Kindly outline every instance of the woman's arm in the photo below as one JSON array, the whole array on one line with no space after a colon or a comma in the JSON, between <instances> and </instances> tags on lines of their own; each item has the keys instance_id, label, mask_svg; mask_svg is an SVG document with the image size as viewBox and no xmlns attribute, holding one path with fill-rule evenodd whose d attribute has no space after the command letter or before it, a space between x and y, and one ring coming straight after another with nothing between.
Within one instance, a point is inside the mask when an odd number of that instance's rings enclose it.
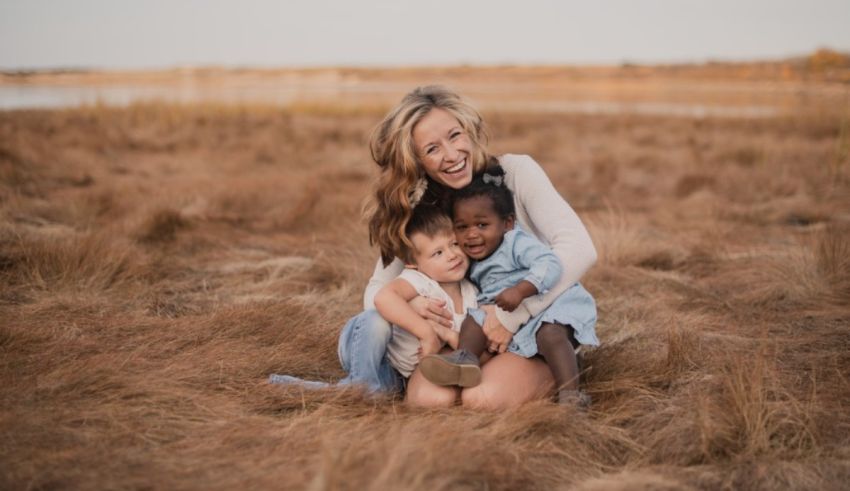
<instances>
[{"instance_id":1,"label":"woman's arm","mask_svg":"<svg viewBox=\"0 0 850 491\"><path fill-rule=\"evenodd\" d=\"M508 154L501 157L500 161L508 176L507 183L516 196L518 219L526 229L543 242L549 245L560 261L563 269L560 279L548 292L525 300L523 304L533 317L547 308L560 294L577 282L596 261L597 253L587 230L575 212L554 187L542 168L529 156Z\"/></svg>"},{"instance_id":2,"label":"woman's arm","mask_svg":"<svg viewBox=\"0 0 850 491\"><path fill-rule=\"evenodd\" d=\"M379 257L372 275L367 284L364 294L363 305L364 303L364 310L375 309L375 297L380 289L395 279L404 269L403 262L396 257L386 268Z\"/></svg>"}]
</instances>

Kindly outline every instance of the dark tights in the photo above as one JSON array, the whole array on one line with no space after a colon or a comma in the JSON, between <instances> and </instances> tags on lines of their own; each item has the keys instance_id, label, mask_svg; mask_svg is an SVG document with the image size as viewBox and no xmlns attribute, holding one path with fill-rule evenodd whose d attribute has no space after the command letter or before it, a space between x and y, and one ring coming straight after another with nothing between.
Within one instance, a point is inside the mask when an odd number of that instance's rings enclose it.
<instances>
[{"instance_id":1,"label":"dark tights","mask_svg":"<svg viewBox=\"0 0 850 491\"><path fill-rule=\"evenodd\" d=\"M536 337L539 353L546 362L552 373L557 389L578 389L579 377L579 371L575 349L579 345L574 336L572 327L549 323L544 323L537 332ZM479 357L486 351L487 339L481 327L468 316L463 323L460 331L458 348L463 349Z\"/></svg>"},{"instance_id":2,"label":"dark tights","mask_svg":"<svg viewBox=\"0 0 850 491\"><path fill-rule=\"evenodd\" d=\"M578 344L574 338L572 327L549 323L544 323L537 332L536 337L539 354L543 357L550 369L555 380L556 389L568 389L577 390L579 383L579 372L575 348Z\"/></svg>"},{"instance_id":3,"label":"dark tights","mask_svg":"<svg viewBox=\"0 0 850 491\"><path fill-rule=\"evenodd\" d=\"M474 321L471 316L467 316L465 320L463 321L459 335L458 348L463 349L479 357L485 352L487 344L487 339L481 326Z\"/></svg>"}]
</instances>

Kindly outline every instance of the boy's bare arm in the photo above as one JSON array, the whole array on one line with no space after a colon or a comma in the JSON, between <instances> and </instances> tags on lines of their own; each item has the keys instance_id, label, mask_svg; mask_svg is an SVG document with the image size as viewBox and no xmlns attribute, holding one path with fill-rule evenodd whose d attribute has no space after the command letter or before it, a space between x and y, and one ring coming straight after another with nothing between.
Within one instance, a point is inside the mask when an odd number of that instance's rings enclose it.
<instances>
[{"instance_id":1,"label":"boy's bare arm","mask_svg":"<svg viewBox=\"0 0 850 491\"><path fill-rule=\"evenodd\" d=\"M459 341L459 333L444 326L433 323L432 325L437 335L441 340L449 345L453 349L457 349Z\"/></svg>"},{"instance_id":2,"label":"boy's bare arm","mask_svg":"<svg viewBox=\"0 0 850 491\"><path fill-rule=\"evenodd\" d=\"M399 277L382 287L375 297L375 307L384 319L406 330L414 335L420 340L423 356L439 352L442 343L431 324L416 313L411 307L408 302L419 294L411 284Z\"/></svg>"},{"instance_id":3,"label":"boy's bare arm","mask_svg":"<svg viewBox=\"0 0 850 491\"><path fill-rule=\"evenodd\" d=\"M527 280L522 280L514 286L507 288L498 294L493 301L502 309L509 312L513 312L525 298L538 294L537 287Z\"/></svg>"}]
</instances>

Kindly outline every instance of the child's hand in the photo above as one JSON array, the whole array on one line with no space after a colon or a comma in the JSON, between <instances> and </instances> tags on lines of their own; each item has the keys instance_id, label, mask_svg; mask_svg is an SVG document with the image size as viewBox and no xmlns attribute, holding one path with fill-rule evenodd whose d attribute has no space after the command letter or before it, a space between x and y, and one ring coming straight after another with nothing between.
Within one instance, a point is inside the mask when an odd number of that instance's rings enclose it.
<instances>
[{"instance_id":1,"label":"child's hand","mask_svg":"<svg viewBox=\"0 0 850 491\"><path fill-rule=\"evenodd\" d=\"M507 349L512 339L513 334L502 326L495 313L495 308L491 305L486 305L481 307L486 313L486 317L482 328L487 339L487 350L493 353L504 353Z\"/></svg>"},{"instance_id":2,"label":"child's hand","mask_svg":"<svg viewBox=\"0 0 850 491\"><path fill-rule=\"evenodd\" d=\"M495 304L507 312L513 312L523 300L538 293L537 288L527 280L523 280L512 287L506 289L499 293L494 300Z\"/></svg>"},{"instance_id":3,"label":"child's hand","mask_svg":"<svg viewBox=\"0 0 850 491\"><path fill-rule=\"evenodd\" d=\"M431 324L440 340L448 344L453 348L456 349L459 341L459 333L443 326L434 323Z\"/></svg>"},{"instance_id":4,"label":"child's hand","mask_svg":"<svg viewBox=\"0 0 850 491\"><path fill-rule=\"evenodd\" d=\"M432 331L429 336L420 339L420 357L424 357L429 355L438 353L441 348L443 343L439 337Z\"/></svg>"},{"instance_id":5,"label":"child's hand","mask_svg":"<svg viewBox=\"0 0 850 491\"><path fill-rule=\"evenodd\" d=\"M488 351L495 353L504 353L507 349L514 335L509 331L500 325L497 327L493 328L489 331L485 330L485 334L488 339Z\"/></svg>"},{"instance_id":6,"label":"child's hand","mask_svg":"<svg viewBox=\"0 0 850 491\"><path fill-rule=\"evenodd\" d=\"M512 312L517 308L524 298L519 290L515 287L511 287L504 290L495 297L495 304L505 311Z\"/></svg>"},{"instance_id":7,"label":"child's hand","mask_svg":"<svg viewBox=\"0 0 850 491\"><path fill-rule=\"evenodd\" d=\"M450 311L445 308L445 301L425 297L420 295L410 300L409 304L414 311L424 319L449 327L453 326L453 317Z\"/></svg>"}]
</instances>

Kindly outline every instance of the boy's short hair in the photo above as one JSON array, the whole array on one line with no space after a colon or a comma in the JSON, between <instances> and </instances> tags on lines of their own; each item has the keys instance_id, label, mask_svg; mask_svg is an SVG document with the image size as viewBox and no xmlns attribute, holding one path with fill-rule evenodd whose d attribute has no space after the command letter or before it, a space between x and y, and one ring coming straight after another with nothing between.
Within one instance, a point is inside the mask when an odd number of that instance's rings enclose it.
<instances>
[{"instance_id":1,"label":"boy's short hair","mask_svg":"<svg viewBox=\"0 0 850 491\"><path fill-rule=\"evenodd\" d=\"M416 233L420 233L430 238L435 237L442 233L454 235L452 219L445 213L441 207L421 203L414 208L413 213L405 228L405 234L409 240ZM416 252L413 247L409 247L402 242L399 256L407 264L414 264L414 256Z\"/></svg>"}]
</instances>

